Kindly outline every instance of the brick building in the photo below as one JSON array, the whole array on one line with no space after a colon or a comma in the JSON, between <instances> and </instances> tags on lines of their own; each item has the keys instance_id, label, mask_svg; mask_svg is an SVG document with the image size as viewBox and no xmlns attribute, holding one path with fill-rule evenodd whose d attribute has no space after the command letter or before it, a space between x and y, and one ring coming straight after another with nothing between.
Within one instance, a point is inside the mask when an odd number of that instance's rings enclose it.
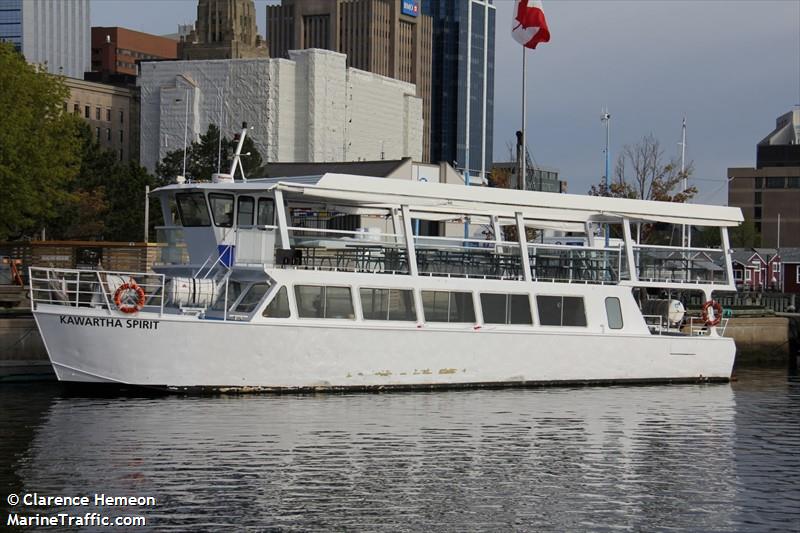
<instances>
[{"instance_id":1,"label":"brick building","mask_svg":"<svg viewBox=\"0 0 800 533\"><path fill-rule=\"evenodd\" d=\"M177 59L178 42L174 40L128 29L119 27L91 27L91 68L93 73L99 73L103 75L113 75L122 74L132 76L137 76L137 69L136 62L140 60L169 59Z\"/></svg>"}]
</instances>

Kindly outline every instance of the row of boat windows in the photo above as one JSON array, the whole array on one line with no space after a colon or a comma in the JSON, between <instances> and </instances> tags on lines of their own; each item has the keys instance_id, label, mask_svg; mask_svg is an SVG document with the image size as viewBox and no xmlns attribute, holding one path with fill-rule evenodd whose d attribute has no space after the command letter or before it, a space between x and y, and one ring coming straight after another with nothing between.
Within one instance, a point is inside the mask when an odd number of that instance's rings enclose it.
<instances>
[{"instance_id":1,"label":"row of boat windows","mask_svg":"<svg viewBox=\"0 0 800 533\"><path fill-rule=\"evenodd\" d=\"M297 285L293 288L299 318L334 319L354 320L356 316L352 291L351 287ZM395 289L362 287L358 289L363 320L411 322L418 322L414 291L406 289ZM420 295L425 321L435 323L456 323L473 324L477 322L472 292L421 290ZM497 325L534 325L529 296L525 294L478 293L483 323ZM583 297L538 295L535 299L540 325L549 326L586 327L587 323ZM252 286L231 311L249 313L255 309L269 288L267 283L257 283ZM262 313L268 318L287 318L291 316L287 287L283 286ZM623 323L620 301L615 297L609 297L604 300L610 329L622 329Z\"/></svg>"},{"instance_id":2,"label":"row of boat windows","mask_svg":"<svg viewBox=\"0 0 800 533\"><path fill-rule=\"evenodd\" d=\"M238 226L259 226L272 225L274 221L274 200L270 198L256 198L249 196L239 196L237 201L233 195L228 194L212 193L208 194L208 203L207 205L205 193L200 192L180 193L175 195L178 213L183 227L204 227L211 226L213 218L213 224L219 227L231 228L234 223L234 205L239 204L236 213L236 222Z\"/></svg>"}]
</instances>

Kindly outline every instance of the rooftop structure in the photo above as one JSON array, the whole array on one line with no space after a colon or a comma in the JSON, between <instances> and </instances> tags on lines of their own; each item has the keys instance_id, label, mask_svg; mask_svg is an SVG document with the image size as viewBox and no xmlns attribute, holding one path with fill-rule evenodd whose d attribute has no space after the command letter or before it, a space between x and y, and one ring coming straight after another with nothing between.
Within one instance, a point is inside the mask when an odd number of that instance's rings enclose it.
<instances>
[{"instance_id":1,"label":"rooftop structure","mask_svg":"<svg viewBox=\"0 0 800 533\"><path fill-rule=\"evenodd\" d=\"M345 55L325 50L311 49L291 52L290 59L258 59L150 62L142 63L139 81L142 101L142 164L150 170L170 151L182 148L188 119L188 143L206 132L210 124L217 124L225 134L243 122L253 125L252 137L265 162L317 162L397 159L407 157L420 161L422 155L422 103L411 84L347 67Z\"/></svg>"},{"instance_id":2,"label":"rooftop structure","mask_svg":"<svg viewBox=\"0 0 800 533\"><path fill-rule=\"evenodd\" d=\"M424 137L423 142L423 161L430 161L432 19L420 13L417 0L282 0L280 5L267 7L268 38L271 57L289 58L289 50L312 48L333 50L347 55L347 66L412 83L417 87L417 95L423 102Z\"/></svg>"},{"instance_id":3,"label":"rooftop structure","mask_svg":"<svg viewBox=\"0 0 800 533\"><path fill-rule=\"evenodd\" d=\"M729 205L741 207L746 217L754 222L757 232L761 234L761 245L771 247L800 246L800 106L796 106L793 110L777 118L775 129L757 145L756 168L728 168L729 181L728 200Z\"/></svg>"},{"instance_id":4,"label":"rooftop structure","mask_svg":"<svg viewBox=\"0 0 800 533\"><path fill-rule=\"evenodd\" d=\"M118 74L133 76L138 74L137 61L160 59L177 59L177 44L176 40L119 27L92 27L91 31L92 37L92 59L91 68L92 72L110 76Z\"/></svg>"},{"instance_id":5,"label":"rooftop structure","mask_svg":"<svg viewBox=\"0 0 800 533\"><path fill-rule=\"evenodd\" d=\"M10 41L25 57L29 63L42 65L52 74L82 79L85 71L90 69L90 0L3 0L0 4L0 41Z\"/></svg>"},{"instance_id":6,"label":"rooftop structure","mask_svg":"<svg viewBox=\"0 0 800 533\"><path fill-rule=\"evenodd\" d=\"M185 38L181 38L178 55L185 60L229 59L269 57L268 51L257 31L254 0L198 0L197 20L194 30Z\"/></svg>"}]
</instances>

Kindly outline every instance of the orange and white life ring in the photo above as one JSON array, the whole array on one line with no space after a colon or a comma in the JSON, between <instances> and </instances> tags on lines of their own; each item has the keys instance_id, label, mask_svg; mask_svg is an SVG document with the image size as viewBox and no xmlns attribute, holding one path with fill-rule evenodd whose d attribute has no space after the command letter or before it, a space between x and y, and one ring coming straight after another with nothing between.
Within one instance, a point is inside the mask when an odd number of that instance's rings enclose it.
<instances>
[{"instance_id":1,"label":"orange and white life ring","mask_svg":"<svg viewBox=\"0 0 800 533\"><path fill-rule=\"evenodd\" d=\"M702 309L702 319L706 326L712 327L717 325L721 322L723 310L721 304L714 300L709 300L704 303ZM713 315L708 311L713 309Z\"/></svg>"},{"instance_id":2,"label":"orange and white life ring","mask_svg":"<svg viewBox=\"0 0 800 533\"><path fill-rule=\"evenodd\" d=\"M143 308L145 301L145 292L135 281L132 280L119 286L114 295L114 303L121 312L127 314L132 314L138 312Z\"/></svg>"}]
</instances>

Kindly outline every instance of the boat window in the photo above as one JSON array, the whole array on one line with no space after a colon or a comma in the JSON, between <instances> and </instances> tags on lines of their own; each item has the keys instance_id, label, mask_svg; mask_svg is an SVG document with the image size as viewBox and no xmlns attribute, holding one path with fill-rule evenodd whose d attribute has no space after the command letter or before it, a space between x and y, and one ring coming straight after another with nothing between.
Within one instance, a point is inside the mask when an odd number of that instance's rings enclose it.
<instances>
[{"instance_id":1,"label":"boat window","mask_svg":"<svg viewBox=\"0 0 800 533\"><path fill-rule=\"evenodd\" d=\"M605 301L609 329L623 329L623 320L620 301L617 297L607 297Z\"/></svg>"},{"instance_id":2,"label":"boat window","mask_svg":"<svg viewBox=\"0 0 800 533\"><path fill-rule=\"evenodd\" d=\"M254 214L255 203L254 198L247 196L240 196L238 201L237 226L253 226Z\"/></svg>"},{"instance_id":3,"label":"boat window","mask_svg":"<svg viewBox=\"0 0 800 533\"><path fill-rule=\"evenodd\" d=\"M521 294L481 294L480 297L484 323L489 324L512 324L533 325L529 299L527 295Z\"/></svg>"},{"instance_id":4,"label":"boat window","mask_svg":"<svg viewBox=\"0 0 800 533\"><path fill-rule=\"evenodd\" d=\"M234 199L233 195L221 194L213 194L209 194L209 201L215 225L221 227L232 227L233 222Z\"/></svg>"},{"instance_id":5,"label":"boat window","mask_svg":"<svg viewBox=\"0 0 800 533\"><path fill-rule=\"evenodd\" d=\"M288 292L285 286L280 288L277 294L267 306L264 311L263 316L269 318L290 318L290 312L288 296Z\"/></svg>"},{"instance_id":6,"label":"boat window","mask_svg":"<svg viewBox=\"0 0 800 533\"><path fill-rule=\"evenodd\" d=\"M354 319L355 317L352 300L351 288L345 287L299 286L295 286L295 294L299 317L304 318Z\"/></svg>"},{"instance_id":7,"label":"boat window","mask_svg":"<svg viewBox=\"0 0 800 533\"><path fill-rule=\"evenodd\" d=\"M258 202L258 207L257 226L269 226L274 225L274 200L270 198L260 198Z\"/></svg>"},{"instance_id":8,"label":"boat window","mask_svg":"<svg viewBox=\"0 0 800 533\"><path fill-rule=\"evenodd\" d=\"M473 323L475 322L474 306L471 292L429 291L422 291L422 300L425 319L428 322Z\"/></svg>"},{"instance_id":9,"label":"boat window","mask_svg":"<svg viewBox=\"0 0 800 533\"><path fill-rule=\"evenodd\" d=\"M235 303L242 291L242 284L236 281L229 281L227 291L227 304L230 309L234 303ZM224 310L226 303L226 296L224 288L222 289L211 310Z\"/></svg>"},{"instance_id":10,"label":"boat window","mask_svg":"<svg viewBox=\"0 0 800 533\"><path fill-rule=\"evenodd\" d=\"M412 321L416 321L416 313L412 290L368 288L360 288L360 296L364 320Z\"/></svg>"},{"instance_id":11,"label":"boat window","mask_svg":"<svg viewBox=\"0 0 800 533\"><path fill-rule=\"evenodd\" d=\"M540 324L546 326L567 326L586 327L586 322L584 303L582 297L542 296L536 296Z\"/></svg>"},{"instance_id":12,"label":"boat window","mask_svg":"<svg viewBox=\"0 0 800 533\"><path fill-rule=\"evenodd\" d=\"M267 291L269 284L265 283L256 283L251 285L234 309L231 310L234 312L251 313L260 302Z\"/></svg>"},{"instance_id":13,"label":"boat window","mask_svg":"<svg viewBox=\"0 0 800 533\"><path fill-rule=\"evenodd\" d=\"M195 192L193 193L180 193L175 195L178 207L178 212L180 216L183 227L194 227L211 226L208 209L203 192Z\"/></svg>"}]
</instances>

